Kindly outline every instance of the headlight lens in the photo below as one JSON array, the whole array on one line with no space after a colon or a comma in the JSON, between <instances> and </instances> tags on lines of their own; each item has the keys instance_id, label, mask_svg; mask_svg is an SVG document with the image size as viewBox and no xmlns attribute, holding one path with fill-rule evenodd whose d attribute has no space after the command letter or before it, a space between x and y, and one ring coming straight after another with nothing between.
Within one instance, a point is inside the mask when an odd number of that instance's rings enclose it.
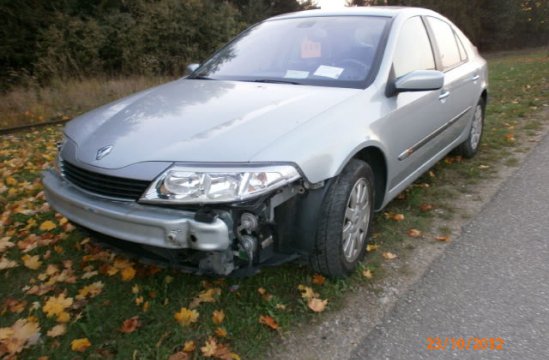
<instances>
[{"instance_id":1,"label":"headlight lens","mask_svg":"<svg viewBox=\"0 0 549 360\"><path fill-rule=\"evenodd\" d=\"M187 204L206 203L220 203L244 200L264 194L290 183L300 178L300 174L294 167L289 165L241 168L197 168L193 169L176 165L170 168L154 181L141 199L142 202Z\"/></svg>"}]
</instances>

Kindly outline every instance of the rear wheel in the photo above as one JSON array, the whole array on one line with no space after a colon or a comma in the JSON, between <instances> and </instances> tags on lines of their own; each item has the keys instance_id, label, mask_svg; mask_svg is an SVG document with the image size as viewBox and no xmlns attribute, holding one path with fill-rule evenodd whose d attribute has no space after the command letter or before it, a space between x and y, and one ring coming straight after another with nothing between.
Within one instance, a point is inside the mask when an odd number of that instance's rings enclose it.
<instances>
[{"instance_id":1,"label":"rear wheel","mask_svg":"<svg viewBox=\"0 0 549 360\"><path fill-rule=\"evenodd\" d=\"M369 165L361 160L352 159L329 189L321 209L320 222L316 237L315 248L311 257L311 265L314 270L330 277L340 277L349 275L356 267L359 261L363 258L373 216L373 200L374 178L373 173Z\"/></svg>"},{"instance_id":2,"label":"rear wheel","mask_svg":"<svg viewBox=\"0 0 549 360\"><path fill-rule=\"evenodd\" d=\"M474 111L471 127L468 138L456 148L455 152L459 155L461 155L466 158L471 158L475 156L478 151L480 144L483 132L484 127L485 107L485 101L481 98L477 104Z\"/></svg>"}]
</instances>

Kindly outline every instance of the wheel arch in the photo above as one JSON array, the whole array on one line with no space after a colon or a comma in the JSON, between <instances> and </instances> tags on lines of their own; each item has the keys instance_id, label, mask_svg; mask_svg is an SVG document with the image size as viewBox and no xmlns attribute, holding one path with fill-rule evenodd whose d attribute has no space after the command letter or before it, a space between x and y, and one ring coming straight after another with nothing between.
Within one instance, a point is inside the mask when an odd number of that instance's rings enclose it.
<instances>
[{"instance_id":1,"label":"wheel arch","mask_svg":"<svg viewBox=\"0 0 549 360\"><path fill-rule=\"evenodd\" d=\"M374 174L374 197L375 209L378 210L383 206L386 191L388 172L386 158L382 150L374 146L367 146L356 153L352 158L361 160L369 164Z\"/></svg>"}]
</instances>

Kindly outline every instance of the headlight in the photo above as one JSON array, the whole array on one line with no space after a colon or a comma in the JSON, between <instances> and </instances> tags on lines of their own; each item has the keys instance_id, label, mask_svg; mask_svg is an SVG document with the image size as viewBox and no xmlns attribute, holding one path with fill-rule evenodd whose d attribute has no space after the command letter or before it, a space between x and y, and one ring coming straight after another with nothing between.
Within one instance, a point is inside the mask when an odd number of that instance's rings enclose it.
<instances>
[{"instance_id":1,"label":"headlight","mask_svg":"<svg viewBox=\"0 0 549 360\"><path fill-rule=\"evenodd\" d=\"M292 182L300 178L300 174L293 166L287 165L238 168L191 168L176 165L167 170L153 182L140 200L141 202L162 203L192 204L201 203L220 203L244 200L267 193Z\"/></svg>"}]
</instances>

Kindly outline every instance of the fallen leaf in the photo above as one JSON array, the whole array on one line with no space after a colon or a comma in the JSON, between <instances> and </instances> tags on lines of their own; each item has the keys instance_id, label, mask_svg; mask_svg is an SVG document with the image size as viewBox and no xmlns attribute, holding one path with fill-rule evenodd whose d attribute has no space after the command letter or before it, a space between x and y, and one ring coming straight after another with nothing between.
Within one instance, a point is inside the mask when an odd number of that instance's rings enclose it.
<instances>
[{"instance_id":1,"label":"fallen leaf","mask_svg":"<svg viewBox=\"0 0 549 360\"><path fill-rule=\"evenodd\" d=\"M15 244L10 241L11 237L4 237L0 239L0 253L4 252L5 251L10 248L15 246Z\"/></svg>"},{"instance_id":2,"label":"fallen leaf","mask_svg":"<svg viewBox=\"0 0 549 360\"><path fill-rule=\"evenodd\" d=\"M220 337L226 337L228 334L226 329L222 327L219 327L215 329L215 334Z\"/></svg>"},{"instance_id":3,"label":"fallen leaf","mask_svg":"<svg viewBox=\"0 0 549 360\"><path fill-rule=\"evenodd\" d=\"M40 326L36 321L32 321L28 319L18 319L11 327L5 328L0 328L0 355L4 355L2 350L4 349L9 354L15 354L30 346L34 345L39 341L40 335Z\"/></svg>"},{"instance_id":4,"label":"fallen leaf","mask_svg":"<svg viewBox=\"0 0 549 360\"><path fill-rule=\"evenodd\" d=\"M15 261L11 260L4 256L0 258L0 270L4 270L16 267L18 266L18 263Z\"/></svg>"},{"instance_id":5,"label":"fallen leaf","mask_svg":"<svg viewBox=\"0 0 549 360\"><path fill-rule=\"evenodd\" d=\"M445 242L449 241L450 237L449 236L445 236L441 235L440 236L436 236L435 239L436 240L441 242Z\"/></svg>"},{"instance_id":6,"label":"fallen leaf","mask_svg":"<svg viewBox=\"0 0 549 360\"><path fill-rule=\"evenodd\" d=\"M37 270L42 265L42 261L40 261L40 256L38 255L31 256L27 254L21 257L21 258L23 262L24 266L32 270Z\"/></svg>"},{"instance_id":7,"label":"fallen leaf","mask_svg":"<svg viewBox=\"0 0 549 360\"><path fill-rule=\"evenodd\" d=\"M53 230L54 229L58 226L53 222L49 220L45 220L40 226L39 229L44 232Z\"/></svg>"},{"instance_id":8,"label":"fallen leaf","mask_svg":"<svg viewBox=\"0 0 549 360\"><path fill-rule=\"evenodd\" d=\"M298 288L301 292L301 295L303 299L307 300L307 301L313 298L318 297L318 294L314 292L314 291L311 287L305 286L300 284L299 286L298 284Z\"/></svg>"},{"instance_id":9,"label":"fallen leaf","mask_svg":"<svg viewBox=\"0 0 549 360\"><path fill-rule=\"evenodd\" d=\"M309 300L307 306L314 312L318 312L316 313L322 312L324 311L328 302L328 300L322 300L318 298L313 298Z\"/></svg>"},{"instance_id":10,"label":"fallen leaf","mask_svg":"<svg viewBox=\"0 0 549 360\"><path fill-rule=\"evenodd\" d=\"M133 266L128 266L130 267L126 267L121 270L121 277L123 281L130 281L135 277L136 271Z\"/></svg>"},{"instance_id":11,"label":"fallen leaf","mask_svg":"<svg viewBox=\"0 0 549 360\"><path fill-rule=\"evenodd\" d=\"M423 234L422 233L420 230L412 228L413 229L409 229L407 234L408 234L409 237L416 238L422 237Z\"/></svg>"},{"instance_id":12,"label":"fallen leaf","mask_svg":"<svg viewBox=\"0 0 549 360\"><path fill-rule=\"evenodd\" d=\"M376 251L379 247L379 245L375 244L368 244L366 248L367 252L371 252Z\"/></svg>"},{"instance_id":13,"label":"fallen leaf","mask_svg":"<svg viewBox=\"0 0 549 360\"><path fill-rule=\"evenodd\" d=\"M81 300L82 300L88 297L92 298L98 295L102 292L104 285L104 283L100 281L97 281L80 289L78 295L76 295L76 299Z\"/></svg>"},{"instance_id":14,"label":"fallen leaf","mask_svg":"<svg viewBox=\"0 0 549 360\"><path fill-rule=\"evenodd\" d=\"M213 357L217 350L217 343L215 339L213 338L209 338L205 343L205 344L201 349L202 355L206 357Z\"/></svg>"},{"instance_id":15,"label":"fallen leaf","mask_svg":"<svg viewBox=\"0 0 549 360\"><path fill-rule=\"evenodd\" d=\"M48 299L42 308L42 311L48 316L46 317L51 317L56 316L59 322L67 322L70 318L69 314L65 310L73 304L73 297L66 298L64 293L56 297L53 296L48 298Z\"/></svg>"},{"instance_id":16,"label":"fallen leaf","mask_svg":"<svg viewBox=\"0 0 549 360\"><path fill-rule=\"evenodd\" d=\"M323 275L319 274L314 274L312 278L312 283L316 285L322 285L324 284L326 279Z\"/></svg>"},{"instance_id":17,"label":"fallen leaf","mask_svg":"<svg viewBox=\"0 0 549 360\"><path fill-rule=\"evenodd\" d=\"M190 355L189 354L182 351L179 351L175 353L170 355L168 358L168 360L188 360L190 359Z\"/></svg>"},{"instance_id":18,"label":"fallen leaf","mask_svg":"<svg viewBox=\"0 0 549 360\"><path fill-rule=\"evenodd\" d=\"M209 288L209 289L202 291L197 297L193 299L189 306L189 308L193 309L197 307L202 303L212 303L217 301L217 299L221 293L221 289L219 288Z\"/></svg>"},{"instance_id":19,"label":"fallen leaf","mask_svg":"<svg viewBox=\"0 0 549 360\"><path fill-rule=\"evenodd\" d=\"M84 352L91 346L91 342L86 338L81 338L73 340L72 339L71 346L72 351L79 352Z\"/></svg>"},{"instance_id":20,"label":"fallen leaf","mask_svg":"<svg viewBox=\"0 0 549 360\"><path fill-rule=\"evenodd\" d=\"M279 328L279 324L277 323L275 319L268 315L261 315L259 318L259 323L265 325L274 330L276 330Z\"/></svg>"},{"instance_id":21,"label":"fallen leaf","mask_svg":"<svg viewBox=\"0 0 549 360\"><path fill-rule=\"evenodd\" d=\"M56 337L64 335L66 332L66 325L64 324L58 324L53 327L47 332L47 336L50 337Z\"/></svg>"},{"instance_id":22,"label":"fallen leaf","mask_svg":"<svg viewBox=\"0 0 549 360\"><path fill-rule=\"evenodd\" d=\"M282 304L276 304L275 307L278 310L282 310L283 312L286 308L286 305Z\"/></svg>"},{"instance_id":23,"label":"fallen leaf","mask_svg":"<svg viewBox=\"0 0 549 360\"><path fill-rule=\"evenodd\" d=\"M387 260L392 260L397 258L398 256L396 254L389 252L385 252L381 255Z\"/></svg>"},{"instance_id":24,"label":"fallen leaf","mask_svg":"<svg viewBox=\"0 0 549 360\"><path fill-rule=\"evenodd\" d=\"M189 353L194 352L196 348L196 345L194 341L190 340L185 342L183 346L183 351Z\"/></svg>"},{"instance_id":25,"label":"fallen leaf","mask_svg":"<svg viewBox=\"0 0 549 360\"><path fill-rule=\"evenodd\" d=\"M406 217L402 214L395 214L392 216L392 220L399 222L403 221L405 218Z\"/></svg>"},{"instance_id":26,"label":"fallen leaf","mask_svg":"<svg viewBox=\"0 0 549 360\"><path fill-rule=\"evenodd\" d=\"M372 279L373 277L373 272L369 269L365 269L362 273L363 276L368 279Z\"/></svg>"},{"instance_id":27,"label":"fallen leaf","mask_svg":"<svg viewBox=\"0 0 549 360\"><path fill-rule=\"evenodd\" d=\"M125 333L132 333L142 326L139 317L139 316L134 316L124 321L122 325L119 329L120 332Z\"/></svg>"},{"instance_id":28,"label":"fallen leaf","mask_svg":"<svg viewBox=\"0 0 549 360\"><path fill-rule=\"evenodd\" d=\"M420 207L420 211L423 212L427 212L432 210L433 209L433 205L427 203L423 203Z\"/></svg>"},{"instance_id":29,"label":"fallen leaf","mask_svg":"<svg viewBox=\"0 0 549 360\"><path fill-rule=\"evenodd\" d=\"M270 301L271 300L273 296L267 292L267 290L261 287L256 291L262 296L263 300L268 301Z\"/></svg>"},{"instance_id":30,"label":"fallen leaf","mask_svg":"<svg viewBox=\"0 0 549 360\"><path fill-rule=\"evenodd\" d=\"M214 323L219 325L220 324L224 321L225 315L223 310L214 310L212 314L212 320Z\"/></svg>"},{"instance_id":31,"label":"fallen leaf","mask_svg":"<svg viewBox=\"0 0 549 360\"><path fill-rule=\"evenodd\" d=\"M184 307L182 307L179 312L175 313L174 317L176 321L178 321L179 324L183 326L187 326L193 323L197 322L199 315L198 311L194 310L190 310Z\"/></svg>"}]
</instances>

